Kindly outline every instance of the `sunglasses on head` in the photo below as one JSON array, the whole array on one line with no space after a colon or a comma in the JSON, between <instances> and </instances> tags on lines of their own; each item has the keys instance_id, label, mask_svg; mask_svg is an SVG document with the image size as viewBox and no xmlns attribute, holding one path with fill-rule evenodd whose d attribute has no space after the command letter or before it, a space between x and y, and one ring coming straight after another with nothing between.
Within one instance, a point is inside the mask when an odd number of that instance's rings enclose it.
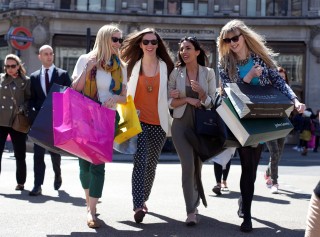
<instances>
[{"instance_id":1,"label":"sunglasses on head","mask_svg":"<svg viewBox=\"0 0 320 237\"><path fill-rule=\"evenodd\" d=\"M15 64L11 65L5 65L3 66L7 69L11 68L14 69L18 66Z\"/></svg>"},{"instance_id":2,"label":"sunglasses on head","mask_svg":"<svg viewBox=\"0 0 320 237\"><path fill-rule=\"evenodd\" d=\"M240 34L231 38L224 38L223 41L228 44L232 43L231 42L231 41L235 43L239 41L239 37L243 34Z\"/></svg>"},{"instance_id":3,"label":"sunglasses on head","mask_svg":"<svg viewBox=\"0 0 320 237\"><path fill-rule=\"evenodd\" d=\"M142 40L143 45L148 45L150 43L153 45L157 45L158 44L158 40L156 39L152 40Z\"/></svg>"},{"instance_id":4,"label":"sunglasses on head","mask_svg":"<svg viewBox=\"0 0 320 237\"><path fill-rule=\"evenodd\" d=\"M119 42L121 44L123 42L123 38L112 37L111 36L112 42L116 43Z\"/></svg>"}]
</instances>

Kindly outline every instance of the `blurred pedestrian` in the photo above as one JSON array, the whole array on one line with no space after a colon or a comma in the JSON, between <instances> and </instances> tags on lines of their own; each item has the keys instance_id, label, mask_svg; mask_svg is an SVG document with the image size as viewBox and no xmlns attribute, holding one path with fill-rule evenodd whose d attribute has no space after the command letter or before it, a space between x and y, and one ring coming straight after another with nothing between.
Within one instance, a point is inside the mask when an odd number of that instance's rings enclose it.
<instances>
[{"instance_id":1,"label":"blurred pedestrian","mask_svg":"<svg viewBox=\"0 0 320 237\"><path fill-rule=\"evenodd\" d=\"M314 126L315 144L313 151L314 152L318 152L319 143L320 135L320 110L317 110L316 116L313 120Z\"/></svg>"},{"instance_id":2,"label":"blurred pedestrian","mask_svg":"<svg viewBox=\"0 0 320 237\"><path fill-rule=\"evenodd\" d=\"M0 73L0 93L1 97L0 104L0 109L1 113L0 120L0 174L1 172L1 164L2 156L8 135L11 137L11 141L13 145L14 154L16 161L16 178L17 184L15 190L19 191L24 190L24 186L27 174L26 161L26 144L27 134L22 132L17 131L12 128L13 122L17 113L22 113L26 115L28 114L28 104L31 96L30 87L30 82L29 77L26 76L26 71L20 58L16 55L12 54L7 54L4 60L4 73Z\"/></svg>"},{"instance_id":3,"label":"blurred pedestrian","mask_svg":"<svg viewBox=\"0 0 320 237\"><path fill-rule=\"evenodd\" d=\"M45 100L51 87L54 83L65 86L71 86L71 81L67 71L59 68L54 65L54 55L52 47L49 45L44 45L40 47L38 57L42 65L40 69L34 72L30 75L31 85L31 91L30 110L33 114L32 117L35 117L41 108L43 103ZM37 196L42 194L42 190L41 185L43 185L45 174L46 165L44 160L46 149L35 143L33 148L34 152L34 187L29 193L30 196ZM59 190L62 184L61 169L61 155L50 151L48 151L51 157L51 160L55 176L53 185L55 190Z\"/></svg>"}]
</instances>

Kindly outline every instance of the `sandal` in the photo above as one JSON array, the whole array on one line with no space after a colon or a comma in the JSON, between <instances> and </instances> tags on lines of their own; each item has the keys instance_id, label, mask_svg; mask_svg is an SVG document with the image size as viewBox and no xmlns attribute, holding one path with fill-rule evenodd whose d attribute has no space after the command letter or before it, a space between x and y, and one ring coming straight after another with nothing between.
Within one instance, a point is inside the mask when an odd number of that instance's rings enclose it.
<instances>
[{"instance_id":1,"label":"sandal","mask_svg":"<svg viewBox=\"0 0 320 237\"><path fill-rule=\"evenodd\" d=\"M221 191L224 192L229 192L229 190L226 183L222 183L221 187Z\"/></svg>"},{"instance_id":2,"label":"sandal","mask_svg":"<svg viewBox=\"0 0 320 237\"><path fill-rule=\"evenodd\" d=\"M221 192L221 186L219 185L215 185L217 186L214 186L212 190L215 194L219 196L219 195L223 194Z\"/></svg>"}]
</instances>

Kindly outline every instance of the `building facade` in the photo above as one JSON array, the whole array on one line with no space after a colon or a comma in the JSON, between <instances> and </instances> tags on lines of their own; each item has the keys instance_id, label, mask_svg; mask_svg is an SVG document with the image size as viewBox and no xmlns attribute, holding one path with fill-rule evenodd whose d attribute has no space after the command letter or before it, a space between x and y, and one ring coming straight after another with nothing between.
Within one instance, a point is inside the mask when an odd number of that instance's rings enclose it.
<instances>
[{"instance_id":1,"label":"building facade","mask_svg":"<svg viewBox=\"0 0 320 237\"><path fill-rule=\"evenodd\" d=\"M124 32L124 36L130 32L148 27L154 27L169 45L174 55L177 53L179 39L185 36L196 36L206 49L210 59L210 67L217 69L217 57L216 40L222 26L231 19L241 19L249 26L264 35L269 46L279 53L278 63L288 71L290 85L303 102L314 110L320 109L320 97L317 93L320 89L320 0L314 0L119 0L46 0L40 1L24 0L0 0L0 68L3 69L3 60L6 54L13 53L20 55L26 67L29 74L40 67L40 63L37 58L38 48L44 44L51 44L54 49L56 66L61 67L72 73L75 64L78 57L92 47L96 33L102 25L110 23L117 23ZM22 29L28 29L27 33ZM32 42L27 41L31 38Z\"/></svg>"}]
</instances>

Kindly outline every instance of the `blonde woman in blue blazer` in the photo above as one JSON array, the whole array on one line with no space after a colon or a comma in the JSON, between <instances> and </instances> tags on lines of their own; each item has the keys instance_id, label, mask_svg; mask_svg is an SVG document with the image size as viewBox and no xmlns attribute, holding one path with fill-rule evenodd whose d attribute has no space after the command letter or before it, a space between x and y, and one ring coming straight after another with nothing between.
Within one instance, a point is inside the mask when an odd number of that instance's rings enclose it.
<instances>
[{"instance_id":1,"label":"blonde woman in blue blazer","mask_svg":"<svg viewBox=\"0 0 320 237\"><path fill-rule=\"evenodd\" d=\"M143 132L138 135L137 147L137 151L134 157L134 164L132 176L132 189L134 217L136 223L141 223L148 210L146 203L150 195L154 180L159 157L167 136L170 131L170 120L167 96L167 87L168 77L174 66L167 47L157 32L154 29L148 28L141 31L130 34L124 42L121 53L123 60L128 64L128 84L127 93L133 97L136 108L140 111L139 118Z\"/></svg>"},{"instance_id":2,"label":"blonde woman in blue blazer","mask_svg":"<svg viewBox=\"0 0 320 237\"><path fill-rule=\"evenodd\" d=\"M172 72L169 78L168 89L169 93L168 100L169 106L173 111L172 138L176 149L181 162L182 172L182 183L187 215L186 223L189 227L198 223L197 215L200 197L205 204L203 192L199 191L202 187L201 181L196 174L201 174L201 160L194 155L194 150L192 146L187 140L185 136L185 131L190 129L194 130L195 116L195 109L203 106L207 109L213 107L213 100L216 88L216 82L214 70L205 66L207 61L206 54L195 37L187 37L181 39L178 55L179 60L176 67Z\"/></svg>"}]
</instances>

